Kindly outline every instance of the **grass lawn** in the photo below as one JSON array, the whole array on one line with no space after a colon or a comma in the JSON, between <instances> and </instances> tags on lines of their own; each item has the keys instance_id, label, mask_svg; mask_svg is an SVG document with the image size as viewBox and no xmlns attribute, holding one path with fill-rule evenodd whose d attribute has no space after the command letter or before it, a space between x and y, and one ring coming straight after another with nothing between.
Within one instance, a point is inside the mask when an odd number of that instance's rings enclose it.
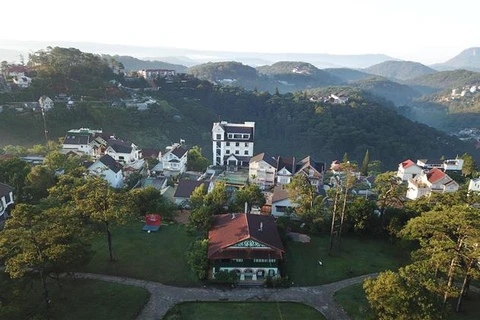
<instances>
[{"instance_id":1,"label":"grass lawn","mask_svg":"<svg viewBox=\"0 0 480 320\"><path fill-rule=\"evenodd\" d=\"M190 243L194 241L194 236L187 234L185 227L177 224L163 225L158 232L147 233L141 230L144 222L136 222L123 226L119 226L112 231L113 250L116 261L112 262L108 261L108 248L105 234L101 234L95 237L92 242L92 248L95 252L92 259L83 271L94 273L128 277L155 281L171 285L185 286L198 284L196 278L187 263L185 253Z\"/></svg>"},{"instance_id":2,"label":"grass lawn","mask_svg":"<svg viewBox=\"0 0 480 320\"><path fill-rule=\"evenodd\" d=\"M382 271L389 269L395 270L408 261L408 253L404 250L397 246L390 244L386 240L349 236L342 239L342 248L340 252L333 252L333 256L328 256L327 251L329 238L326 236L311 236L311 243L288 242L286 257L286 267L287 273L292 281L297 285L319 285L333 282L365 274ZM318 261L322 262L321 267Z\"/></svg>"},{"instance_id":3,"label":"grass lawn","mask_svg":"<svg viewBox=\"0 0 480 320\"><path fill-rule=\"evenodd\" d=\"M377 319L370 308L361 284L357 284L340 290L335 294L335 298L338 302L350 316L354 320L372 320ZM480 293L470 292L468 298L464 300L462 311L461 313L452 312L450 319L455 320L476 320L480 319L480 308L477 307L480 303Z\"/></svg>"},{"instance_id":4,"label":"grass lawn","mask_svg":"<svg viewBox=\"0 0 480 320\"><path fill-rule=\"evenodd\" d=\"M318 320L325 319L322 314L313 308L299 303L279 302L189 302L176 304L172 309L170 309L163 319L168 320L180 319L185 320L204 320L217 319L240 320L252 319L259 320L275 320L279 319L288 320L295 320L299 319L306 320Z\"/></svg>"},{"instance_id":5,"label":"grass lawn","mask_svg":"<svg viewBox=\"0 0 480 320\"><path fill-rule=\"evenodd\" d=\"M118 284L92 280L81 280L61 279L61 288L54 281L50 281L48 286L51 300L51 319L58 320L62 319L93 320L113 319L120 320L130 320L136 317L149 299L150 295L146 289ZM18 297L6 305L1 306L6 309L0 311L0 318L5 319L44 319L45 313L45 307L41 287L38 280L32 287L28 286L19 288L21 293Z\"/></svg>"}]
</instances>

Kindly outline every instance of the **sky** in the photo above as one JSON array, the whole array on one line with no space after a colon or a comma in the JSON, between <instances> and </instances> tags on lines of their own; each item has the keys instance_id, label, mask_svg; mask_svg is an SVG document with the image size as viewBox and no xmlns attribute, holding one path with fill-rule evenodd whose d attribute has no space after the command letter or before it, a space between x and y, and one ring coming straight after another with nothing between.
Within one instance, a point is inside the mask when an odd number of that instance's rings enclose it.
<instances>
[{"instance_id":1,"label":"sky","mask_svg":"<svg viewBox=\"0 0 480 320\"><path fill-rule=\"evenodd\" d=\"M117 0L21 0L3 0L0 7L3 30L0 39L50 41L79 41L152 47L159 46L218 51L319 53L348 54L382 53L400 59L418 61L427 64L443 62L469 47L480 46L480 18L480 1L470 0L447 1L443 0L264 0L140 0L133 1Z\"/></svg>"}]
</instances>

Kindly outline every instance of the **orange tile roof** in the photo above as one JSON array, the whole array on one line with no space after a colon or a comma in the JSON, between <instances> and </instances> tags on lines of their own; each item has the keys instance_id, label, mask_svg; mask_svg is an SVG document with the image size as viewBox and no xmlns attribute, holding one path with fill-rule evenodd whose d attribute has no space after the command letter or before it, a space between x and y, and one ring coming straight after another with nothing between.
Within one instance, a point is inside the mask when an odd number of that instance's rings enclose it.
<instances>
[{"instance_id":1,"label":"orange tile roof","mask_svg":"<svg viewBox=\"0 0 480 320\"><path fill-rule=\"evenodd\" d=\"M430 183L435 183L445 177L445 173L440 170L436 168L432 168L427 174L427 178Z\"/></svg>"},{"instance_id":2,"label":"orange tile roof","mask_svg":"<svg viewBox=\"0 0 480 320\"><path fill-rule=\"evenodd\" d=\"M415 165L415 163L411 160L410 159L403 161L401 164L401 165L403 168L407 168L413 165Z\"/></svg>"}]
</instances>

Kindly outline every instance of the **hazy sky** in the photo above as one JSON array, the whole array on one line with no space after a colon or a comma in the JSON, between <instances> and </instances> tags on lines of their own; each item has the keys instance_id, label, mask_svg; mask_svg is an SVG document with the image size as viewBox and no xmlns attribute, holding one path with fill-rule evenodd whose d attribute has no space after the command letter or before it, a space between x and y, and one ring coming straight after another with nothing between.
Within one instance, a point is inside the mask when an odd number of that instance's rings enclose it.
<instances>
[{"instance_id":1,"label":"hazy sky","mask_svg":"<svg viewBox=\"0 0 480 320\"><path fill-rule=\"evenodd\" d=\"M146 46L164 46L195 49L227 51L294 52L343 54L382 53L398 58L426 63L442 62L469 47L480 46L480 1L470 0L301 0L202 0L138 0L134 1L116 0L85 0L79 1L57 0L3 0L0 6L2 25L1 39L52 41L57 40L94 42Z\"/></svg>"}]
</instances>

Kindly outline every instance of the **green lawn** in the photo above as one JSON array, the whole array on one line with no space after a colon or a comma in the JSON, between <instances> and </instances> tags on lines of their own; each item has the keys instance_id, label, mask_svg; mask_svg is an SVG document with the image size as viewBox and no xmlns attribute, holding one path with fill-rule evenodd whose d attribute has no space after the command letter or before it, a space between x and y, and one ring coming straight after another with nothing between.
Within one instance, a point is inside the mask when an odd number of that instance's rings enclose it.
<instances>
[{"instance_id":1,"label":"green lawn","mask_svg":"<svg viewBox=\"0 0 480 320\"><path fill-rule=\"evenodd\" d=\"M327 251L329 238L326 236L311 236L311 243L288 242L286 257L286 265L287 273L295 285L319 285L333 282L365 274L382 271L389 269L396 269L408 260L408 254L399 247L391 244L384 240L349 236L342 239L342 249L338 252L334 251L332 256L328 256Z\"/></svg>"},{"instance_id":2,"label":"green lawn","mask_svg":"<svg viewBox=\"0 0 480 320\"><path fill-rule=\"evenodd\" d=\"M194 236L187 234L185 227L177 224L165 225L157 232L148 233L141 230L143 222L135 222L128 225L115 228L112 233L114 254L116 261L111 263L108 259L108 248L105 234L100 234L94 238L92 248L95 252L92 259L83 271L93 273L114 275L155 281L171 285L185 286L199 284L187 263L185 253L190 243L194 241Z\"/></svg>"},{"instance_id":3,"label":"green lawn","mask_svg":"<svg viewBox=\"0 0 480 320\"><path fill-rule=\"evenodd\" d=\"M288 320L316 320L325 319L322 314L313 308L299 303L279 302L190 302L178 304L168 311L163 320L176 320L180 319L185 320L204 320L217 319L240 320L254 319L257 320L275 320L279 319Z\"/></svg>"},{"instance_id":4,"label":"green lawn","mask_svg":"<svg viewBox=\"0 0 480 320\"><path fill-rule=\"evenodd\" d=\"M357 284L340 290L335 294L335 298L337 301L350 316L354 320L372 320L376 319L374 314L370 308L361 284ZM461 313L452 312L450 319L455 320L476 320L480 319L480 309L478 306L480 303L480 293L470 292L468 298L464 300L462 311Z\"/></svg>"},{"instance_id":5,"label":"green lawn","mask_svg":"<svg viewBox=\"0 0 480 320\"><path fill-rule=\"evenodd\" d=\"M50 292L52 320L70 319L83 320L101 320L105 319L128 320L134 319L142 309L151 295L146 289L118 284L92 280L81 280L61 279L61 287L51 280L48 286ZM28 286L17 287L19 296L5 305L0 306L0 319L45 319L45 306L40 284L37 280L33 286ZM10 289L15 288L15 283L14 285Z\"/></svg>"}]
</instances>

